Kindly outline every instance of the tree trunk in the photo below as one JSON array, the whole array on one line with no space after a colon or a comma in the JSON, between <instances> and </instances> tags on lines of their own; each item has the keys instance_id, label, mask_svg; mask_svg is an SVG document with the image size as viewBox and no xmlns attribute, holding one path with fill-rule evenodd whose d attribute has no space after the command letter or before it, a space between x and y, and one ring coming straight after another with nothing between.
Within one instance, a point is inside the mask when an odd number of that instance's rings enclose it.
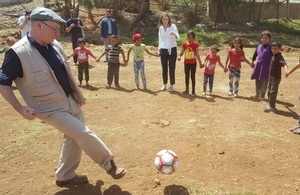
<instances>
[{"instance_id":1,"label":"tree trunk","mask_svg":"<svg viewBox=\"0 0 300 195\"><path fill-rule=\"evenodd\" d=\"M142 0L141 7L139 13L134 21L131 25L130 30L131 30L136 27L137 24L149 13L150 9L150 0Z\"/></svg>"},{"instance_id":2,"label":"tree trunk","mask_svg":"<svg viewBox=\"0 0 300 195\"><path fill-rule=\"evenodd\" d=\"M116 17L117 19L118 15L118 0L114 0L114 8L113 9L114 13L114 17Z\"/></svg>"}]
</instances>

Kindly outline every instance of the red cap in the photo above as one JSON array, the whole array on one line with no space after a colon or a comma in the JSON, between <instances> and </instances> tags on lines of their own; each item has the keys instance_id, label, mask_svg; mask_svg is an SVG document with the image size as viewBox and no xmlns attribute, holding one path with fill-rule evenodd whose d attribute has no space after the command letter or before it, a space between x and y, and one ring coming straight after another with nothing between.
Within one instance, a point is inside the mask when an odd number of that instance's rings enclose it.
<instances>
[{"instance_id":1,"label":"red cap","mask_svg":"<svg viewBox=\"0 0 300 195\"><path fill-rule=\"evenodd\" d=\"M141 34L137 33L136 33L132 36L132 40L134 43L137 39L142 38Z\"/></svg>"}]
</instances>

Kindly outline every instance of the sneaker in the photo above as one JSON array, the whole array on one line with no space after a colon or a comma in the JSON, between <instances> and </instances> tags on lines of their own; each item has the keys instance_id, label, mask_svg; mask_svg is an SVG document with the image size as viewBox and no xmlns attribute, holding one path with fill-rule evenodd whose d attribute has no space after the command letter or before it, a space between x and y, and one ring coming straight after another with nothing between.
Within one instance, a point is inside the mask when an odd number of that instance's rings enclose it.
<instances>
[{"instance_id":1,"label":"sneaker","mask_svg":"<svg viewBox=\"0 0 300 195\"><path fill-rule=\"evenodd\" d=\"M117 88L121 88L119 84L115 84L116 89Z\"/></svg>"},{"instance_id":2,"label":"sneaker","mask_svg":"<svg viewBox=\"0 0 300 195\"><path fill-rule=\"evenodd\" d=\"M275 108L273 108L268 105L268 107L267 105L264 109L265 112L275 112L278 110Z\"/></svg>"},{"instance_id":3,"label":"sneaker","mask_svg":"<svg viewBox=\"0 0 300 195\"><path fill-rule=\"evenodd\" d=\"M232 96L237 97L238 97L238 94L235 94Z\"/></svg>"},{"instance_id":4,"label":"sneaker","mask_svg":"<svg viewBox=\"0 0 300 195\"><path fill-rule=\"evenodd\" d=\"M196 96L195 92L192 92L192 95L193 97Z\"/></svg>"},{"instance_id":5,"label":"sneaker","mask_svg":"<svg viewBox=\"0 0 300 195\"><path fill-rule=\"evenodd\" d=\"M234 94L231 92L229 92L228 95L231 96Z\"/></svg>"},{"instance_id":6,"label":"sneaker","mask_svg":"<svg viewBox=\"0 0 300 195\"><path fill-rule=\"evenodd\" d=\"M112 88L111 87L111 85L106 85L106 89Z\"/></svg>"},{"instance_id":7,"label":"sneaker","mask_svg":"<svg viewBox=\"0 0 300 195\"><path fill-rule=\"evenodd\" d=\"M167 89L166 86L167 85L163 85L160 89L160 91L165 91Z\"/></svg>"},{"instance_id":8,"label":"sneaker","mask_svg":"<svg viewBox=\"0 0 300 195\"><path fill-rule=\"evenodd\" d=\"M181 93L185 94L189 94L189 91L186 90Z\"/></svg>"},{"instance_id":9,"label":"sneaker","mask_svg":"<svg viewBox=\"0 0 300 195\"><path fill-rule=\"evenodd\" d=\"M82 87L82 82L80 82L78 86L81 87Z\"/></svg>"},{"instance_id":10,"label":"sneaker","mask_svg":"<svg viewBox=\"0 0 300 195\"><path fill-rule=\"evenodd\" d=\"M202 95L205 96L206 94L206 92L203 92Z\"/></svg>"},{"instance_id":11,"label":"sneaker","mask_svg":"<svg viewBox=\"0 0 300 195\"><path fill-rule=\"evenodd\" d=\"M86 83L86 87L89 87L90 86L88 82Z\"/></svg>"},{"instance_id":12,"label":"sneaker","mask_svg":"<svg viewBox=\"0 0 300 195\"><path fill-rule=\"evenodd\" d=\"M68 180L62 181L60 181L56 180L56 185L60 187L67 185L77 185L84 184L88 183L88 179L86 175L77 175L73 178Z\"/></svg>"},{"instance_id":13,"label":"sneaker","mask_svg":"<svg viewBox=\"0 0 300 195\"><path fill-rule=\"evenodd\" d=\"M139 90L139 87L136 87L133 89L138 90Z\"/></svg>"},{"instance_id":14,"label":"sneaker","mask_svg":"<svg viewBox=\"0 0 300 195\"><path fill-rule=\"evenodd\" d=\"M173 85L170 85L168 89L168 92L173 92Z\"/></svg>"},{"instance_id":15,"label":"sneaker","mask_svg":"<svg viewBox=\"0 0 300 195\"><path fill-rule=\"evenodd\" d=\"M211 96L212 96L212 92L209 92L208 95Z\"/></svg>"},{"instance_id":16,"label":"sneaker","mask_svg":"<svg viewBox=\"0 0 300 195\"><path fill-rule=\"evenodd\" d=\"M116 179L120 179L124 176L125 176L127 172L124 168L116 166L115 162L112 159L111 164L112 168L108 171L107 170L107 174L109 174L112 178Z\"/></svg>"}]
</instances>

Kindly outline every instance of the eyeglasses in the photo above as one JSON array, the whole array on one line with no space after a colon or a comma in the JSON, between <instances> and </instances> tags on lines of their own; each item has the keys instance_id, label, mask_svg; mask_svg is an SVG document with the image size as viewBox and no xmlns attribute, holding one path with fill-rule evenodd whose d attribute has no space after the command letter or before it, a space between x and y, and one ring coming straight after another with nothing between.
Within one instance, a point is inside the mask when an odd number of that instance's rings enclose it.
<instances>
[{"instance_id":1,"label":"eyeglasses","mask_svg":"<svg viewBox=\"0 0 300 195\"><path fill-rule=\"evenodd\" d=\"M57 29L49 25L43 21L40 21L49 28L53 30L55 34L56 33L60 33L61 29L59 29L61 28Z\"/></svg>"}]
</instances>

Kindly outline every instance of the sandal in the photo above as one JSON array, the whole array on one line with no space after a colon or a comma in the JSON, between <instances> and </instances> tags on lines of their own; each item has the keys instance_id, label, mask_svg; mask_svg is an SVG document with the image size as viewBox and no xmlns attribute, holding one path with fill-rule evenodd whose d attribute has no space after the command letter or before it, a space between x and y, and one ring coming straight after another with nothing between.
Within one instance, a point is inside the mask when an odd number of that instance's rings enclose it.
<instances>
[{"instance_id":1,"label":"sandal","mask_svg":"<svg viewBox=\"0 0 300 195\"><path fill-rule=\"evenodd\" d=\"M300 129L300 126L296 126L290 129L291 132L292 130L292 132L296 130Z\"/></svg>"},{"instance_id":2,"label":"sandal","mask_svg":"<svg viewBox=\"0 0 300 195\"><path fill-rule=\"evenodd\" d=\"M300 127L296 127L295 129L294 127L293 133L298 134L300 134Z\"/></svg>"}]
</instances>

